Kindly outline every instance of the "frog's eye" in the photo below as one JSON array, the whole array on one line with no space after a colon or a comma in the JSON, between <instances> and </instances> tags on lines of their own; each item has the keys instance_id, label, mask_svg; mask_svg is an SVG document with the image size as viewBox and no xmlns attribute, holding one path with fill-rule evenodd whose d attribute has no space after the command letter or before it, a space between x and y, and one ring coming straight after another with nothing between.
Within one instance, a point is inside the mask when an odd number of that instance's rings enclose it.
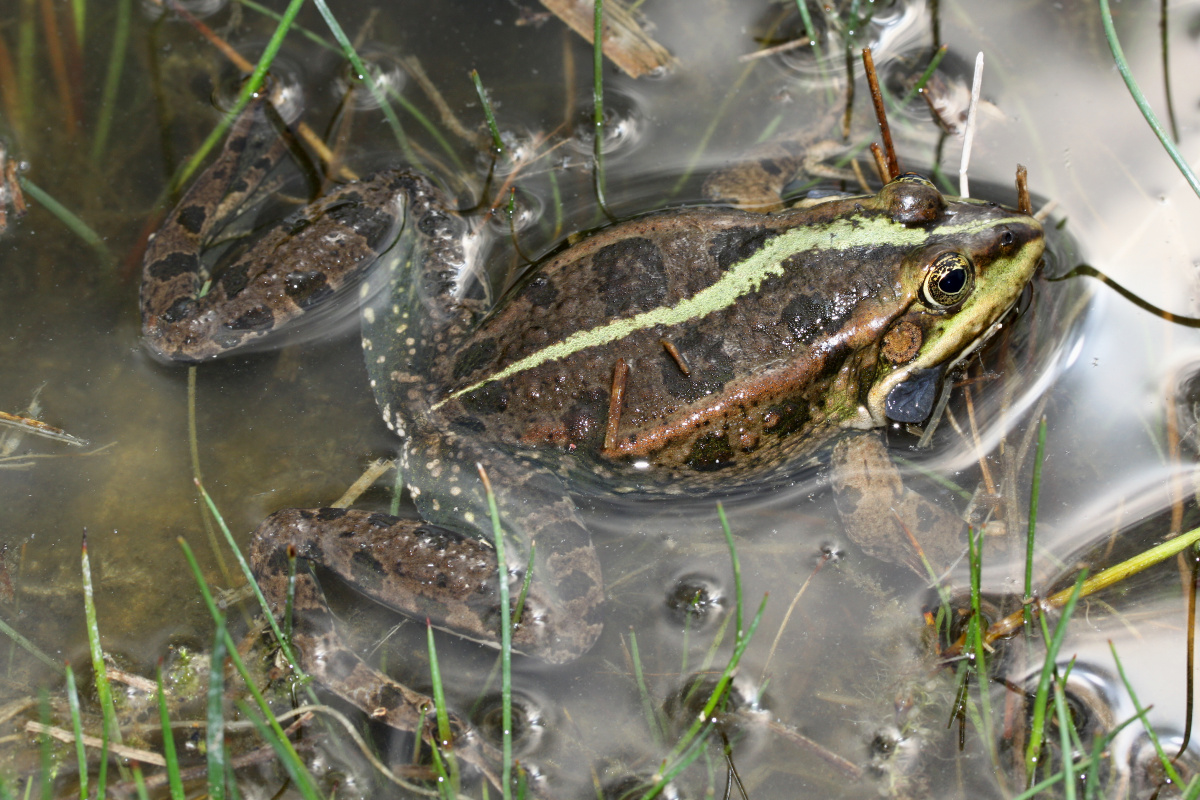
<instances>
[{"instance_id":1,"label":"frog's eye","mask_svg":"<svg viewBox=\"0 0 1200 800\"><path fill-rule=\"evenodd\" d=\"M945 310L961 303L967 298L973 289L974 281L973 264L964 254L954 252L940 254L934 261L921 287L921 299L929 307L936 310Z\"/></svg>"}]
</instances>

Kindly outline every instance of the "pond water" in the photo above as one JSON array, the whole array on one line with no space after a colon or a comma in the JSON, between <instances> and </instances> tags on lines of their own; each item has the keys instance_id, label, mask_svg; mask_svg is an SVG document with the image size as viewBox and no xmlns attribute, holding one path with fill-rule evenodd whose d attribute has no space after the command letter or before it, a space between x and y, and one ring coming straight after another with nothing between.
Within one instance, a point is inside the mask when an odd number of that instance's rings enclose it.
<instances>
[{"instance_id":1,"label":"pond water","mask_svg":"<svg viewBox=\"0 0 1200 800\"><path fill-rule=\"evenodd\" d=\"M1011 203L1014 165L1027 165L1036 206L1049 204L1051 254L1010 333L967 372L971 407L960 388L926 450L902 430L889 437L920 491L961 512L966 501L920 474L931 471L973 492L980 481L993 486L981 583L989 598L1021 594L1036 419L1048 420L1033 585L1040 595L1071 585L1081 563L1096 571L1196 524L1200 341L1189 319L1170 321L1144 306L1200 318L1198 201L1158 145L1116 74L1092 3L944 3L939 16L948 97L963 93L976 52L986 53L982 108L971 163L972 194ZM39 32L24 62L18 32L46 24L34 2L0 0L1 33L22 71L3 93L3 137L28 178L100 234L105 254L74 235L39 202L0 239L0 410L37 416L90 442L82 449L30 436L0 439L0 616L56 661L88 662L78 567L80 538L86 529L104 645L124 669L147 676L165 653L208 651L213 629L176 540L189 541L214 587L239 587L229 554L214 555L196 494L188 435L188 368L157 364L139 344L138 258L174 169L201 144L237 84L236 72L189 24L136 7L107 140L94 150L117 4L89 4L74 104L64 99ZM737 673L744 706L729 719L730 759L713 744L672 790L690 798L723 791L731 763L750 797L1007 797L1020 791L1021 695L1042 665L1041 640L1002 646L987 722L952 725L956 673L936 666L923 613L938 604L926 578L868 557L842 535L822 470L805 468L758 494L674 500L600 497L582 504L606 574L606 632L584 659L553 668L518 658L515 681L539 733L523 741L521 758L545 776L548 797L594 796L654 774L684 724L678 695L698 674L714 679L732 652L733 576L715 505L723 498L740 559L747 618L767 594L766 613ZM591 48L538 6L445 0L333 9L359 48L393 73L399 92L447 139L444 147L407 110L398 112L418 159L450 183L465 206L476 199L489 163L479 144L484 116L468 72L478 69L509 147L551 151L516 172L522 252L542 254L574 231L602 226L589 172ZM775 133L802 129L845 98L842 55L818 64L807 48L745 63L737 57L799 34L792 4L658 1L641 9L676 62L662 75L631 79L608 64L607 203L616 217L699 200L700 177ZM373 459L393 457L398 443L376 411L353 324L270 351L203 364L195 371L196 456L203 479L239 544L274 510L334 503ZM1173 560L1079 605L1059 661L1078 655L1071 683L1082 731L1107 730L1135 713L1106 642L1112 639L1166 749L1178 749L1185 723L1186 613L1180 566ZM333 591L356 647L420 689L429 687L423 630ZM346 86L341 57L293 32L275 70L316 132L328 130ZM868 34L887 85L894 90L928 63L932 8L922 2L876 3ZM38 688L63 692L55 673L5 639L0 701L24 710L3 718L11 771L37 764L23 726ZM1187 77L1200 71L1196 4L1176 3L1169 38L1182 151L1200 163L1200 97ZM1116 5L1125 52L1155 108L1164 109L1156 2ZM920 99L892 113L902 165L927 173L940 153L946 174L956 174L961 138L940 136ZM339 146L357 173L398 161L401 149L380 112L361 101ZM438 643L451 706L469 712L494 661L494 652L444 635ZM1118 736L1105 769L1107 796L1151 795L1145 730L1135 722ZM255 12L213 2L195 9L238 50L255 59L274 26ZM344 796L398 792L340 749L321 744L313 766ZM710 620L686 620L666 600L682 582L720 594ZM488 263L493 285L523 266L498 221ZM413 56L474 141L463 140L400 59ZM853 137L873 136L862 74L858 74ZM1092 277L1059 278L1084 263L1137 294L1139 306ZM248 796L271 795L281 778L264 770L246 775ZM965 558L941 577L949 595L963 596L969 583ZM400 761L412 742L371 728L383 752ZM359 504L387 509L390 473ZM305 8L299 23L329 39L316 9ZM640 694L631 655L634 636L647 695ZM254 613L248 606L230 622L244 632ZM646 720L662 708L660 733ZM514 176L499 169L492 188Z\"/></svg>"}]
</instances>

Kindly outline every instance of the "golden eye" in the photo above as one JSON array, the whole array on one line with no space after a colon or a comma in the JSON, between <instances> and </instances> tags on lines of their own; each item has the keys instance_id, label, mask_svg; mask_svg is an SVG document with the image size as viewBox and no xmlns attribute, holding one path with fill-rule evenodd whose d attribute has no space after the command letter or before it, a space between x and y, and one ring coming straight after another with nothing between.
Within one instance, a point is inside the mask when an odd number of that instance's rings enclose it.
<instances>
[{"instance_id":1,"label":"golden eye","mask_svg":"<svg viewBox=\"0 0 1200 800\"><path fill-rule=\"evenodd\" d=\"M921 300L929 307L936 310L945 310L960 304L970 295L974 285L974 272L972 263L966 256L956 252L940 254L934 261L921 287Z\"/></svg>"}]
</instances>

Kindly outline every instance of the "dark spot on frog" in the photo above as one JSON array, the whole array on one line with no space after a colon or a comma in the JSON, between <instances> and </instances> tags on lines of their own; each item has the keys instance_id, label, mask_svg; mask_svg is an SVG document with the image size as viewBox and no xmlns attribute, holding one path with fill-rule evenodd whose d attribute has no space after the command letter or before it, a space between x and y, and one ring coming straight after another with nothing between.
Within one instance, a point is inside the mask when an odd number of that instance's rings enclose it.
<instances>
[{"instance_id":1,"label":"dark spot on frog","mask_svg":"<svg viewBox=\"0 0 1200 800\"><path fill-rule=\"evenodd\" d=\"M380 513L372 513L367 518L367 523L375 527L387 529L401 521L400 518L386 514Z\"/></svg>"},{"instance_id":2,"label":"dark spot on frog","mask_svg":"<svg viewBox=\"0 0 1200 800\"><path fill-rule=\"evenodd\" d=\"M261 566L257 566L258 574L269 573L288 574L289 568L289 561L286 548L282 547L272 548L267 559Z\"/></svg>"},{"instance_id":3,"label":"dark spot on frog","mask_svg":"<svg viewBox=\"0 0 1200 800\"><path fill-rule=\"evenodd\" d=\"M546 275L536 275L530 279L520 291L518 296L527 299L536 307L548 307L556 300L558 292L554 284Z\"/></svg>"},{"instance_id":4,"label":"dark spot on frog","mask_svg":"<svg viewBox=\"0 0 1200 800\"><path fill-rule=\"evenodd\" d=\"M851 486L847 484L838 490L836 497L837 505L848 513L852 513L858 506L862 500L862 493L860 489Z\"/></svg>"},{"instance_id":5,"label":"dark spot on frog","mask_svg":"<svg viewBox=\"0 0 1200 800\"><path fill-rule=\"evenodd\" d=\"M779 166L774 159L768 158L764 158L758 162L761 169L768 175L776 176L782 173L783 171Z\"/></svg>"},{"instance_id":6,"label":"dark spot on frog","mask_svg":"<svg viewBox=\"0 0 1200 800\"><path fill-rule=\"evenodd\" d=\"M245 192L250 188L245 179L240 178L230 184L229 191L230 194L239 194Z\"/></svg>"},{"instance_id":7,"label":"dark spot on frog","mask_svg":"<svg viewBox=\"0 0 1200 800\"><path fill-rule=\"evenodd\" d=\"M450 425L458 432L466 434L481 434L486 432L486 425L479 418L464 415L456 418L450 421Z\"/></svg>"},{"instance_id":8,"label":"dark spot on frog","mask_svg":"<svg viewBox=\"0 0 1200 800\"><path fill-rule=\"evenodd\" d=\"M413 530L413 535L425 541L427 545L440 551L469 540L472 538L465 535L449 529L434 525L421 525Z\"/></svg>"},{"instance_id":9,"label":"dark spot on frog","mask_svg":"<svg viewBox=\"0 0 1200 800\"><path fill-rule=\"evenodd\" d=\"M149 270L151 277L159 281L166 281L183 274L196 273L199 268L199 258L195 253L173 252L153 264Z\"/></svg>"},{"instance_id":10,"label":"dark spot on frog","mask_svg":"<svg viewBox=\"0 0 1200 800\"><path fill-rule=\"evenodd\" d=\"M181 227L194 235L200 233L207 218L207 211L201 206L191 205L181 209L177 215L177 220Z\"/></svg>"},{"instance_id":11,"label":"dark spot on frog","mask_svg":"<svg viewBox=\"0 0 1200 800\"><path fill-rule=\"evenodd\" d=\"M713 471L725 468L733 465L735 453L729 442L728 437L724 432L712 432L698 438L695 442L685 462L687 466L698 471Z\"/></svg>"},{"instance_id":12,"label":"dark spot on frog","mask_svg":"<svg viewBox=\"0 0 1200 800\"><path fill-rule=\"evenodd\" d=\"M495 357L498 345L495 339L488 338L474 342L458 355L452 374L452 379L459 380L490 364Z\"/></svg>"},{"instance_id":13,"label":"dark spot on frog","mask_svg":"<svg viewBox=\"0 0 1200 800\"><path fill-rule=\"evenodd\" d=\"M453 229L453 220L448 215L431 209L417 220L417 228L421 233L431 237L437 237L450 234Z\"/></svg>"},{"instance_id":14,"label":"dark spot on frog","mask_svg":"<svg viewBox=\"0 0 1200 800\"><path fill-rule=\"evenodd\" d=\"M326 276L321 272L314 270L307 271L293 271L285 274L285 292L300 307L306 309L320 303L332 294L334 290L329 286Z\"/></svg>"},{"instance_id":15,"label":"dark spot on frog","mask_svg":"<svg viewBox=\"0 0 1200 800\"><path fill-rule=\"evenodd\" d=\"M246 312L234 320L224 323L224 327L233 331L253 331L270 329L274 324L275 319L273 311L265 306L259 306Z\"/></svg>"},{"instance_id":16,"label":"dark spot on frog","mask_svg":"<svg viewBox=\"0 0 1200 800\"><path fill-rule=\"evenodd\" d=\"M182 297L173 302L170 307L160 314L160 319L171 324L193 317L196 313L198 306L197 302L193 298L187 297Z\"/></svg>"},{"instance_id":17,"label":"dark spot on frog","mask_svg":"<svg viewBox=\"0 0 1200 800\"><path fill-rule=\"evenodd\" d=\"M360 663L354 655L346 651L338 649L331 653L326 654L326 668L329 673L344 679L353 673Z\"/></svg>"},{"instance_id":18,"label":"dark spot on frog","mask_svg":"<svg viewBox=\"0 0 1200 800\"><path fill-rule=\"evenodd\" d=\"M369 594L373 588L381 584L384 578L384 565L366 550L361 549L354 552L350 561L351 574L350 579L351 583L362 591Z\"/></svg>"},{"instance_id":19,"label":"dark spot on frog","mask_svg":"<svg viewBox=\"0 0 1200 800\"><path fill-rule=\"evenodd\" d=\"M275 165L271 158L264 156L255 160L252 165L252 168L256 170L269 170Z\"/></svg>"},{"instance_id":20,"label":"dark spot on frog","mask_svg":"<svg viewBox=\"0 0 1200 800\"><path fill-rule=\"evenodd\" d=\"M244 151L248 142L248 137L244 136L238 136L228 140L225 146L231 153L240 153Z\"/></svg>"},{"instance_id":21,"label":"dark spot on frog","mask_svg":"<svg viewBox=\"0 0 1200 800\"><path fill-rule=\"evenodd\" d=\"M601 249L594 254L592 260L599 282L605 293L605 306L607 317L623 316L632 310L650 310L662 304L666 297L668 280L662 253L653 241L641 237L631 237L614 243Z\"/></svg>"},{"instance_id":22,"label":"dark spot on frog","mask_svg":"<svg viewBox=\"0 0 1200 800\"><path fill-rule=\"evenodd\" d=\"M364 205L361 201L361 196L352 193L343 197L342 201L327 209L326 216L351 229L361 236L373 247L380 245L386 234L393 229L394 217L381 208Z\"/></svg>"},{"instance_id":23,"label":"dark spot on frog","mask_svg":"<svg viewBox=\"0 0 1200 800\"><path fill-rule=\"evenodd\" d=\"M852 311L850 303L840 308L836 305L810 295L798 295L788 302L781 315L781 321L801 343L811 346L819 340L840 329Z\"/></svg>"},{"instance_id":24,"label":"dark spot on frog","mask_svg":"<svg viewBox=\"0 0 1200 800\"><path fill-rule=\"evenodd\" d=\"M576 444L598 444L602 441L604 432L604 422L607 418L608 392L596 390L591 392L569 408L563 419L564 425L569 439Z\"/></svg>"},{"instance_id":25,"label":"dark spot on frog","mask_svg":"<svg viewBox=\"0 0 1200 800\"><path fill-rule=\"evenodd\" d=\"M384 684L373 696L373 705L378 708L389 709L393 709L401 707L406 701L405 696L395 684Z\"/></svg>"},{"instance_id":26,"label":"dark spot on frog","mask_svg":"<svg viewBox=\"0 0 1200 800\"><path fill-rule=\"evenodd\" d=\"M329 507L318 509L316 518L321 521L330 521L340 519L347 514L347 509L341 508L334 508Z\"/></svg>"},{"instance_id":27,"label":"dark spot on frog","mask_svg":"<svg viewBox=\"0 0 1200 800\"><path fill-rule=\"evenodd\" d=\"M709 239L707 251L716 261L719 268L724 271L761 249L767 241L776 236L778 232L754 227L738 227L719 232Z\"/></svg>"},{"instance_id":28,"label":"dark spot on frog","mask_svg":"<svg viewBox=\"0 0 1200 800\"><path fill-rule=\"evenodd\" d=\"M801 431L810 418L808 404L802 401L791 400L771 406L764 415L764 430L768 433L784 437Z\"/></svg>"},{"instance_id":29,"label":"dark spot on frog","mask_svg":"<svg viewBox=\"0 0 1200 800\"><path fill-rule=\"evenodd\" d=\"M217 280L227 297L234 297L244 290L248 282L248 264L240 263L232 265L223 272Z\"/></svg>"},{"instance_id":30,"label":"dark spot on frog","mask_svg":"<svg viewBox=\"0 0 1200 800\"><path fill-rule=\"evenodd\" d=\"M689 402L694 402L708 395L720 392L728 381L733 380L735 373L733 359L724 351L724 338L719 336L709 337L694 326L676 341L676 348L689 366L690 376L685 376L669 353L664 351L661 357L661 371L664 387L673 396Z\"/></svg>"}]
</instances>

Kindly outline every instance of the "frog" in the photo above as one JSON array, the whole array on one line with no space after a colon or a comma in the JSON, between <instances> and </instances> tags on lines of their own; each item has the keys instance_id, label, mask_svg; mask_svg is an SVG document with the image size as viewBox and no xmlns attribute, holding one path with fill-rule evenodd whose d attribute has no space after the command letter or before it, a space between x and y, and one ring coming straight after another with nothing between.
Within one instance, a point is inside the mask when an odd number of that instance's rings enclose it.
<instances>
[{"instance_id":1,"label":"frog","mask_svg":"<svg viewBox=\"0 0 1200 800\"><path fill-rule=\"evenodd\" d=\"M876 430L894 422L919 422L928 416L942 378L998 328L1041 262L1045 233L1035 217L993 202L945 195L923 176L902 173L871 194L835 194L759 211L736 208L736 198L655 211L611 224L554 250L493 300L473 290L477 234L436 180L410 168L389 168L337 188L272 225L211 277L204 256L288 149L260 102L238 116L220 154L167 216L145 251L141 292L142 342L159 359L198 363L259 347L315 310L346 296L360 304L362 348L370 385L385 423L400 439L398 467L417 511L416 519L351 508L283 509L271 515L251 536L250 560L255 577L276 616L285 613L290 555L297 557L292 644L305 671L377 721L430 738L431 698L379 672L344 643L308 564L336 574L373 601L493 648L499 643L501 579L523 598L512 628L513 651L560 665L586 654L602 633L605 594L600 562L576 499L589 494L714 497L788 475L846 441L840 460L875 465ZM455 715L460 751L494 779L495 753ZM777 175L798 169L802 157L785 148L755 162L754 174ZM508 554L501 577L481 470L489 477ZM718 179L713 195L740 182ZM859 505L851 487L845 505Z\"/></svg>"}]
</instances>

